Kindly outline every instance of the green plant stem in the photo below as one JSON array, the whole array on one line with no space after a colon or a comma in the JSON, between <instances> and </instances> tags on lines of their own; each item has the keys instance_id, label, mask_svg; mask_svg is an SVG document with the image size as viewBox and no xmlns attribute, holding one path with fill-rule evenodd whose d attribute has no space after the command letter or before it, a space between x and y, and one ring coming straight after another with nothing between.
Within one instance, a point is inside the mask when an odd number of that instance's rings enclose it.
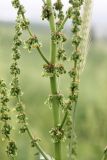
<instances>
[{"instance_id":1,"label":"green plant stem","mask_svg":"<svg viewBox=\"0 0 107 160\"><path fill-rule=\"evenodd\" d=\"M44 151L38 143L36 141L36 145L35 143L36 147L41 154L45 159L45 160L49 160L49 159ZM27 128L27 132L31 140L34 140L32 135L28 127Z\"/></svg>"},{"instance_id":2,"label":"green plant stem","mask_svg":"<svg viewBox=\"0 0 107 160\"><path fill-rule=\"evenodd\" d=\"M58 32L60 32L63 28L65 24L68 19L68 15L66 15L66 16L59 27L57 31Z\"/></svg>"},{"instance_id":3,"label":"green plant stem","mask_svg":"<svg viewBox=\"0 0 107 160\"><path fill-rule=\"evenodd\" d=\"M66 121L68 115L68 111L66 111L61 124L60 127L60 129L62 129Z\"/></svg>"},{"instance_id":4,"label":"green plant stem","mask_svg":"<svg viewBox=\"0 0 107 160\"><path fill-rule=\"evenodd\" d=\"M56 95L58 94L57 89L57 82L55 74L54 76L50 78L51 92L54 98L53 99L52 106L53 110L54 126L55 127L57 127L60 122L59 119L60 121L59 116L59 102ZM56 27L54 18L54 14L52 10L52 4L51 0L47 0L47 4L50 9L51 7L51 11L52 13L49 19L50 26L51 32L51 33L55 33L56 31ZM51 62L54 66L56 63L56 59L57 47L56 43L52 40L51 41ZM54 143L55 149L55 160L61 160L61 144L60 139L59 141Z\"/></svg>"},{"instance_id":5,"label":"green plant stem","mask_svg":"<svg viewBox=\"0 0 107 160\"><path fill-rule=\"evenodd\" d=\"M43 54L39 47L37 47L37 49L43 60L48 64L51 64L49 62Z\"/></svg>"},{"instance_id":6,"label":"green plant stem","mask_svg":"<svg viewBox=\"0 0 107 160\"><path fill-rule=\"evenodd\" d=\"M107 160L107 145L104 150L103 156L101 160Z\"/></svg>"},{"instance_id":7,"label":"green plant stem","mask_svg":"<svg viewBox=\"0 0 107 160\"><path fill-rule=\"evenodd\" d=\"M38 52L44 61L48 64L49 64L49 62L42 52L40 48L41 47L38 47L36 48ZM29 27L27 27L27 30L30 36L33 37L33 35ZM22 17L25 22L26 20L24 13L23 15L22 13Z\"/></svg>"}]
</instances>

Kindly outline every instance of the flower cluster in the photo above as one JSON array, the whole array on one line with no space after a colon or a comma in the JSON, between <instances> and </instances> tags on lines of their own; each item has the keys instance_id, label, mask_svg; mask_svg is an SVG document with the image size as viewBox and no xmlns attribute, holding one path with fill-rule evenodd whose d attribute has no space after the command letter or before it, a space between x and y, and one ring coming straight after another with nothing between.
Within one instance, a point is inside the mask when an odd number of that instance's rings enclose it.
<instances>
[{"instance_id":1,"label":"flower cluster","mask_svg":"<svg viewBox=\"0 0 107 160\"><path fill-rule=\"evenodd\" d=\"M61 32L55 32L57 33L52 33L52 37L51 38L56 45L57 43L58 47L57 58L59 60L61 60L65 61L66 59L66 55L64 47L63 47L65 42L66 42L67 39L66 39L65 35Z\"/></svg>"},{"instance_id":2,"label":"flower cluster","mask_svg":"<svg viewBox=\"0 0 107 160\"><path fill-rule=\"evenodd\" d=\"M16 107L18 123L20 123L20 133L24 133L27 129L27 124L26 119L27 119L25 114L24 111L24 106L22 102L21 101L22 92L21 89L19 81L20 70L18 62L20 58L20 48L22 44L21 37L23 29L24 30L28 29L29 21L26 20L24 16L25 10L24 12L24 7L20 4L19 0L13 0L12 3L15 8L17 8L17 16L18 14L16 21L15 31L15 35L14 37L12 50L13 52L12 56L13 62L10 68L10 72L13 77L12 80L11 85L11 89L10 93L12 97L13 96L16 97L18 102L17 103Z\"/></svg>"},{"instance_id":3,"label":"flower cluster","mask_svg":"<svg viewBox=\"0 0 107 160\"><path fill-rule=\"evenodd\" d=\"M75 160L76 156L76 141L75 130L74 126L75 122L75 109L78 98L79 86L79 68L81 60L80 48L80 44L82 40L82 37L80 35L81 24L82 22L80 13L80 9L83 3L83 0L69 0L69 2L72 6L68 12L70 18L71 16L72 18L72 45L73 51L71 57L71 61L73 62L73 66L71 70L69 71L69 75L71 79L70 90L69 101L71 105L70 110L68 110L68 114L66 123L67 131L67 138L69 142L69 152L71 152L71 155L69 155L69 159L71 159Z\"/></svg>"},{"instance_id":4,"label":"flower cluster","mask_svg":"<svg viewBox=\"0 0 107 160\"><path fill-rule=\"evenodd\" d=\"M26 120L27 120L26 114L24 112L24 108L25 108L23 103L22 103L20 99L16 106L17 116L18 122L20 125L20 133L25 133L25 132L27 129L27 124Z\"/></svg>"},{"instance_id":5,"label":"flower cluster","mask_svg":"<svg viewBox=\"0 0 107 160\"><path fill-rule=\"evenodd\" d=\"M65 138L64 135L64 129L60 128L60 125L55 128L52 128L50 132L50 134L54 143L56 143L60 141Z\"/></svg>"},{"instance_id":6,"label":"flower cluster","mask_svg":"<svg viewBox=\"0 0 107 160\"><path fill-rule=\"evenodd\" d=\"M54 4L54 9L55 9L58 21L56 22L57 28L59 27L64 19L63 5L61 1L59 0L57 0Z\"/></svg>"},{"instance_id":7,"label":"flower cluster","mask_svg":"<svg viewBox=\"0 0 107 160\"><path fill-rule=\"evenodd\" d=\"M11 118L9 115L9 109L7 105L7 104L9 100L7 93L7 88L5 82L2 80L0 80L0 101L1 105L0 112L1 114L0 119L3 123L4 121L4 124L2 128L2 134L3 134L5 138L9 138L10 133L12 128L8 122Z\"/></svg>"},{"instance_id":8,"label":"flower cluster","mask_svg":"<svg viewBox=\"0 0 107 160\"><path fill-rule=\"evenodd\" d=\"M74 64L72 69L69 73L70 77L72 78L72 82L70 88L71 93L69 97L71 101L76 103L78 98L78 93L79 87L78 89L79 83L79 67L81 59L81 56L79 46L81 42L82 39L80 35L80 31L82 20L81 21L80 10L81 5L82 7L83 1L84 0L69 0L69 3L72 4L72 24L73 22L72 33L73 33L72 40L73 52L71 56L71 60L72 60Z\"/></svg>"},{"instance_id":9,"label":"flower cluster","mask_svg":"<svg viewBox=\"0 0 107 160\"><path fill-rule=\"evenodd\" d=\"M56 66L52 64L46 64L42 67L44 68L44 72L43 76L49 77L53 77L55 75L58 77L61 75L66 73L66 71L63 65L61 64L57 64Z\"/></svg>"},{"instance_id":10,"label":"flower cluster","mask_svg":"<svg viewBox=\"0 0 107 160\"><path fill-rule=\"evenodd\" d=\"M20 4L19 0L12 0L12 4L14 8L18 9L17 13L19 14L17 15L22 15L20 14L24 15L25 11L24 6Z\"/></svg>"},{"instance_id":11,"label":"flower cluster","mask_svg":"<svg viewBox=\"0 0 107 160\"><path fill-rule=\"evenodd\" d=\"M47 19L48 21L52 13L51 8L47 5L48 4L44 2L42 9L42 20Z\"/></svg>"},{"instance_id":12,"label":"flower cluster","mask_svg":"<svg viewBox=\"0 0 107 160\"><path fill-rule=\"evenodd\" d=\"M69 7L66 13L66 14L69 19L72 18L72 7Z\"/></svg>"},{"instance_id":13,"label":"flower cluster","mask_svg":"<svg viewBox=\"0 0 107 160\"><path fill-rule=\"evenodd\" d=\"M63 47L58 49L57 59L60 61L60 60L65 61L67 58L65 53L65 49Z\"/></svg>"},{"instance_id":14,"label":"flower cluster","mask_svg":"<svg viewBox=\"0 0 107 160\"><path fill-rule=\"evenodd\" d=\"M41 45L38 41L37 37L35 35L31 37L26 41L25 42L25 48L29 49L27 50L30 51L31 51L32 48L40 48L41 46Z\"/></svg>"},{"instance_id":15,"label":"flower cluster","mask_svg":"<svg viewBox=\"0 0 107 160\"><path fill-rule=\"evenodd\" d=\"M83 3L84 0L69 0L69 2L74 8L79 7L81 7Z\"/></svg>"},{"instance_id":16,"label":"flower cluster","mask_svg":"<svg viewBox=\"0 0 107 160\"><path fill-rule=\"evenodd\" d=\"M62 10L63 6L62 2L60 1L56 1L56 3L54 3L54 5L55 9L59 11Z\"/></svg>"},{"instance_id":17,"label":"flower cluster","mask_svg":"<svg viewBox=\"0 0 107 160\"><path fill-rule=\"evenodd\" d=\"M48 103L50 107L51 109L52 107L53 101L56 100L58 101L59 106L63 109L65 107L64 98L62 94L58 94L54 95L49 95L49 96L46 101L45 104L47 104Z\"/></svg>"},{"instance_id":18,"label":"flower cluster","mask_svg":"<svg viewBox=\"0 0 107 160\"><path fill-rule=\"evenodd\" d=\"M59 44L60 42L63 43L67 40L65 36L62 32L55 32L57 33L52 33L52 37L51 37L55 44Z\"/></svg>"},{"instance_id":19,"label":"flower cluster","mask_svg":"<svg viewBox=\"0 0 107 160\"><path fill-rule=\"evenodd\" d=\"M15 22L17 22L15 28L15 32L16 32L14 37L12 50L13 52L12 56L13 62L10 67L10 72L13 77L12 80L11 85L11 89L10 93L12 96L16 96L21 95L21 88L20 88L18 75L20 74L20 69L18 65L18 61L20 58L20 52L19 47L21 46L22 42L20 37L22 33L19 21L19 17L17 17L17 21Z\"/></svg>"},{"instance_id":20,"label":"flower cluster","mask_svg":"<svg viewBox=\"0 0 107 160\"><path fill-rule=\"evenodd\" d=\"M7 91L7 87L4 81L2 80L0 80L0 101L1 105L0 112L0 119L3 123L3 125L1 129L1 133L3 134L4 138L8 140L7 150L6 151L8 155L8 156L12 157L16 156L17 148L15 142L11 140L10 136L12 128L13 127L9 124L9 120L11 120L11 118L9 114L10 109L9 108L7 103L9 102L8 94ZM11 142L15 143L14 144L14 145L12 148Z\"/></svg>"},{"instance_id":21,"label":"flower cluster","mask_svg":"<svg viewBox=\"0 0 107 160\"><path fill-rule=\"evenodd\" d=\"M16 154L17 148L15 142L11 140L12 141L9 141L6 151L8 155L9 156L14 157Z\"/></svg>"}]
</instances>

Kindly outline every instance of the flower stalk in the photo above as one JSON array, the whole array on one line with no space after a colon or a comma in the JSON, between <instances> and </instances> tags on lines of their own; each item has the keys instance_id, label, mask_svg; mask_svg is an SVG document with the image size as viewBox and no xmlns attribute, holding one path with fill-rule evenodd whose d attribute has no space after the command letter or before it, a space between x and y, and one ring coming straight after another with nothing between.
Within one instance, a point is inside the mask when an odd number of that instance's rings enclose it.
<instances>
[{"instance_id":1,"label":"flower stalk","mask_svg":"<svg viewBox=\"0 0 107 160\"><path fill-rule=\"evenodd\" d=\"M6 140L8 141L6 142L8 142L6 151L9 158L10 159L14 160L17 154L17 149L15 141L12 140L11 135L12 126L10 124L11 117L10 116L10 107L9 109L8 104L9 100L7 87L4 81L5 80L0 80L0 106L1 104L0 111L0 120L1 120L3 124L1 130L2 136L3 134L3 139Z\"/></svg>"},{"instance_id":2,"label":"flower stalk","mask_svg":"<svg viewBox=\"0 0 107 160\"><path fill-rule=\"evenodd\" d=\"M51 93L53 97L52 105L53 111L54 125L55 129L59 124L60 123L59 118L59 102L57 98L58 91L57 88L57 84L56 75L52 76L54 77L50 77ZM50 28L51 30L51 34L56 32L56 27L55 23L54 14L52 8L52 4L51 0L47 0L47 5L50 9L51 13L49 17ZM50 49L51 57L51 64L55 65L56 63L56 62L57 46L53 39L51 39L51 49L50 47L51 51ZM55 160L61 160L61 143L59 139L58 141L54 142L55 152Z\"/></svg>"}]
</instances>

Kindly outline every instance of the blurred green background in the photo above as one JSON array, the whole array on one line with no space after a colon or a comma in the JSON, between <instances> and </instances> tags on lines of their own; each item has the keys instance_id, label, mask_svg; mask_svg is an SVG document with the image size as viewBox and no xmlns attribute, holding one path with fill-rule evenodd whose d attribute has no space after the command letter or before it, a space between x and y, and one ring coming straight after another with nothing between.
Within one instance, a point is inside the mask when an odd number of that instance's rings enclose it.
<instances>
[{"instance_id":1,"label":"blurred green background","mask_svg":"<svg viewBox=\"0 0 107 160\"><path fill-rule=\"evenodd\" d=\"M103 150L107 143L107 81L107 43L106 39L98 40L94 38L91 43L89 54L88 54L84 72L81 75L80 92L78 104L77 108L76 121L76 127L78 139L78 160L100 160L103 154ZM42 68L43 62L40 57L37 51L33 50L32 53L28 53L26 50L22 49L22 57L20 61L21 71L21 75L20 80L23 92L24 92L23 99L26 106L26 112L28 116L28 120L30 128L35 137L39 137L42 139L41 144L48 152L52 154L53 146L51 146L51 139L49 135L49 131L51 128L53 123L52 116L52 112L49 108L49 106L44 104L45 101L50 92L49 80L42 77ZM0 78L4 78L10 88L11 77L9 72L9 68L11 63L11 50L12 42L14 34L14 24L8 23L0 23ZM35 153L38 152L30 147L30 142L29 137L25 134L21 136L18 132L18 124L16 123L16 119L15 112L12 112L13 118L13 122L15 126L15 131L14 129L12 138L17 140L18 152L17 160L36 160ZM49 57L49 38L48 27L39 25L35 26L33 24L33 29L36 34L39 35L39 38L43 44L43 49L47 57ZM5 150L6 145L4 141L2 141L2 135L0 135L0 160L8 160ZM66 80L62 77L60 80L61 85L60 86L61 91L66 95L67 92L68 94L69 80ZM70 42L71 38L71 34L66 31L69 29L64 29L70 39L66 45L67 53L71 54L71 44ZM11 108L14 108L14 105L10 105ZM24 37L29 37L26 33ZM0 126L2 125L0 121ZM64 160L67 158L62 158Z\"/></svg>"}]
</instances>

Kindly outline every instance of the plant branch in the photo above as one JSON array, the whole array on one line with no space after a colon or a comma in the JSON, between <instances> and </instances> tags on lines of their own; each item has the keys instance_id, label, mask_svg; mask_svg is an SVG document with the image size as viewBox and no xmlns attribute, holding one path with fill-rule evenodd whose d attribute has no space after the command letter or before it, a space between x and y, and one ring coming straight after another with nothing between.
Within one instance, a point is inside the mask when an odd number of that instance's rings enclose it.
<instances>
[{"instance_id":1,"label":"plant branch","mask_svg":"<svg viewBox=\"0 0 107 160\"><path fill-rule=\"evenodd\" d=\"M31 132L27 124L26 125L26 121L24 121L24 124L26 128L27 133L33 143L34 140L34 145L41 154L45 159L45 160L49 160L49 159L46 154L42 148L38 143L38 139L37 142L33 137ZM17 99L20 104L21 99L20 96L17 96Z\"/></svg>"},{"instance_id":2,"label":"plant branch","mask_svg":"<svg viewBox=\"0 0 107 160\"><path fill-rule=\"evenodd\" d=\"M35 144L35 145L38 150L45 159L45 160L49 160L49 159L44 151L38 143L37 141ZM25 126L27 127L27 132L31 140L35 140L34 139L28 127L29 126Z\"/></svg>"},{"instance_id":3,"label":"plant branch","mask_svg":"<svg viewBox=\"0 0 107 160\"><path fill-rule=\"evenodd\" d=\"M68 111L66 111L62 121L60 127L60 129L62 129L66 121L68 115Z\"/></svg>"},{"instance_id":4,"label":"plant branch","mask_svg":"<svg viewBox=\"0 0 107 160\"><path fill-rule=\"evenodd\" d=\"M49 62L42 52L40 48L41 47L38 47L36 48L38 52L44 61L48 64L51 64ZM27 30L30 36L33 37L33 35L29 27L27 27ZM25 22L26 20L24 13L23 15L22 13L22 17Z\"/></svg>"},{"instance_id":5,"label":"plant branch","mask_svg":"<svg viewBox=\"0 0 107 160\"><path fill-rule=\"evenodd\" d=\"M43 54L39 47L37 47L37 49L39 53L44 60L47 64L51 64L50 63Z\"/></svg>"},{"instance_id":6,"label":"plant branch","mask_svg":"<svg viewBox=\"0 0 107 160\"><path fill-rule=\"evenodd\" d=\"M68 15L66 15L66 16L57 30L57 32L60 32L63 28L65 24L68 19Z\"/></svg>"}]
</instances>

